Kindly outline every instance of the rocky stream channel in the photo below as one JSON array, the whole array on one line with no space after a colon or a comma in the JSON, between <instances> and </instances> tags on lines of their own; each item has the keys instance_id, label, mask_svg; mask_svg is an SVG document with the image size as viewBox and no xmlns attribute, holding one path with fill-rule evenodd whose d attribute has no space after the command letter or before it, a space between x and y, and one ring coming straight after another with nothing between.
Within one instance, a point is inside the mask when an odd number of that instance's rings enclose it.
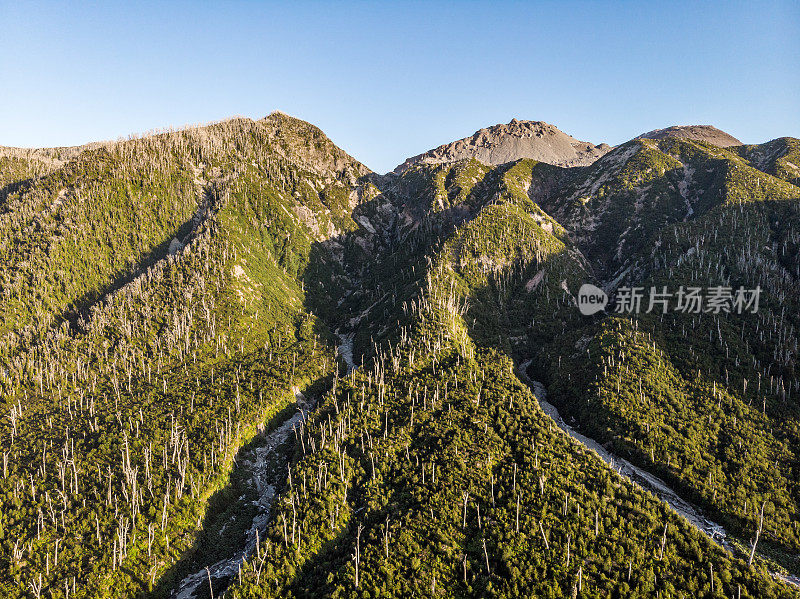
<instances>
[{"instance_id":1,"label":"rocky stream channel","mask_svg":"<svg viewBox=\"0 0 800 599\"><path fill-rule=\"evenodd\" d=\"M293 432L316 406L316 401L308 399L298 389L294 389L296 400L297 411L237 458L237 468L244 468L256 493L256 499L249 499L257 509L246 535L244 546L229 557L220 560L185 577L176 585L171 594L171 599L199 599L211 596L211 588L215 598L221 598L229 585L237 575L244 562L254 554L260 537L264 535L271 513L271 508L278 488L286 477L287 467L291 452L285 451L287 444L292 444ZM337 334L340 340L337 350L338 354L346 364L348 374L356 369L353 359L353 336Z\"/></svg>"},{"instance_id":2,"label":"rocky stream channel","mask_svg":"<svg viewBox=\"0 0 800 599\"><path fill-rule=\"evenodd\" d=\"M585 436L575 430L563 420L556 407L547 401L547 391L542 383L530 379L526 372L532 361L526 360L519 365L520 379L531 388L542 410L568 435L581 444L594 452L619 475L631 481L641 488L650 492L665 502L678 514L716 543L733 555L734 549L727 539L727 533L723 526L704 516L702 510L697 506L683 498L663 480L630 463L626 460L611 453L595 440ZM774 578L795 586L800 586L800 577L773 571L769 572Z\"/></svg>"},{"instance_id":3,"label":"rocky stream channel","mask_svg":"<svg viewBox=\"0 0 800 599\"><path fill-rule=\"evenodd\" d=\"M296 405L297 410L276 428L264 436L237 457L237 468L245 469L256 496L245 500L252 502L256 509L251 525L247 531L244 545L231 556L216 562L183 578L176 586L171 594L172 599L198 599L211 596L210 590L213 586L213 597L218 598L223 596L224 591L238 573L244 562L255 552L258 541L263 535L270 517L271 508L277 489L285 478L287 469L287 463L291 452L283 450L292 442L293 432L315 407L315 402L304 397L300 390L295 388ZM245 497L239 499L244 502Z\"/></svg>"}]
</instances>

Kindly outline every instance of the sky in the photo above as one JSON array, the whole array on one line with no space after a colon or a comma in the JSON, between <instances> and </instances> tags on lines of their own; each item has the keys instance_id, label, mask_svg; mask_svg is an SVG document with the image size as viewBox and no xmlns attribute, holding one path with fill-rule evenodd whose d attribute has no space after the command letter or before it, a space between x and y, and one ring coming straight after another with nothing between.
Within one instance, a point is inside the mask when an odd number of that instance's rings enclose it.
<instances>
[{"instance_id":1,"label":"sky","mask_svg":"<svg viewBox=\"0 0 800 599\"><path fill-rule=\"evenodd\" d=\"M650 130L677 124L713 124L749 144L785 136L800 137L800 2L494 2L278 3L257 2L61 3L0 0L0 145L31 147L75 145L168 127L209 122L236 115L258 119L277 109L319 126L338 145L377 172L386 172L410 156L469 135L479 128L516 119L545 120L581 140L615 145Z\"/></svg>"}]
</instances>

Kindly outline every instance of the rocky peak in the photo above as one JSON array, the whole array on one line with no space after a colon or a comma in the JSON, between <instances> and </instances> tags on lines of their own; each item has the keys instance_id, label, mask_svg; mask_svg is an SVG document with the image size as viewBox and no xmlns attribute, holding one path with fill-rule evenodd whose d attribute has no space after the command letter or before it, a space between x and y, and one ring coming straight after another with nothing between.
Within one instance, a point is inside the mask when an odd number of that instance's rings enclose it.
<instances>
[{"instance_id":1,"label":"rocky peak","mask_svg":"<svg viewBox=\"0 0 800 599\"><path fill-rule=\"evenodd\" d=\"M596 145L576 139L550 124L540 121L519 120L515 118L507 124L499 124L478 130L471 136L438 147L425 153L409 158L395 169L394 173L401 173L416 164L434 164L454 162L459 160L473 158L490 165L502 164L523 158L529 158L554 165L568 167L589 165L611 149L607 144Z\"/></svg>"}]
</instances>

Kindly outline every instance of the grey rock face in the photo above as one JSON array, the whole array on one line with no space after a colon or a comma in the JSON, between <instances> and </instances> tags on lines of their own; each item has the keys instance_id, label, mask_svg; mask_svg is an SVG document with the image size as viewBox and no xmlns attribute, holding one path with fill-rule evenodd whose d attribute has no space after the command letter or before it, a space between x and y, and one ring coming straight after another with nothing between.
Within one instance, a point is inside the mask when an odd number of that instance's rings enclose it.
<instances>
[{"instance_id":1,"label":"grey rock face","mask_svg":"<svg viewBox=\"0 0 800 599\"><path fill-rule=\"evenodd\" d=\"M494 165L502 164L523 158L528 158L554 165L568 167L589 165L609 151L611 147L607 144L596 145L573 138L552 125L544 122L513 119L510 123L496 125L478 130L471 136L438 147L425 153L409 158L393 171L399 174L418 163L431 164L447 163L470 158L475 158L485 164Z\"/></svg>"}]
</instances>

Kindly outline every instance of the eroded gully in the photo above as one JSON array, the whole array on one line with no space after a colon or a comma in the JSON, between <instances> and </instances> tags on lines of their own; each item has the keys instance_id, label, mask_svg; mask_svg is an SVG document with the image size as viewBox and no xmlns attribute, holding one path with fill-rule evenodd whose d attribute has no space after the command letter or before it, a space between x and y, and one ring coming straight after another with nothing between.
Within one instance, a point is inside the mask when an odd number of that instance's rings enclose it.
<instances>
[{"instance_id":1,"label":"eroded gully","mask_svg":"<svg viewBox=\"0 0 800 599\"><path fill-rule=\"evenodd\" d=\"M264 437L253 449L248 450L239 458L237 467L246 468L256 494L253 504L257 507L257 512L247 533L244 546L233 555L186 576L176 586L171 595L172 599L197 599L208 594L209 588L213 586L215 597L222 597L226 588L238 573L244 562L255 552L258 541L266 529L277 488L284 477L290 453L278 451L290 438L294 431L315 407L315 402L307 399L295 388L297 411ZM337 334L341 342L336 351L346 364L348 374L357 368L353 360L353 335Z\"/></svg>"},{"instance_id":2,"label":"eroded gully","mask_svg":"<svg viewBox=\"0 0 800 599\"><path fill-rule=\"evenodd\" d=\"M669 505L672 509L709 538L728 552L733 554L733 548L727 540L727 534L723 526L705 517L700 508L678 495L666 482L608 451L596 441L576 431L562 419L556 407L547 401L547 391L543 384L528 377L526 372L532 360L526 360L519 365L520 379L530 387L543 411L568 435L595 453L616 472L641 488L651 492ZM800 586L800 577L770 571L771 576L795 586Z\"/></svg>"}]
</instances>

